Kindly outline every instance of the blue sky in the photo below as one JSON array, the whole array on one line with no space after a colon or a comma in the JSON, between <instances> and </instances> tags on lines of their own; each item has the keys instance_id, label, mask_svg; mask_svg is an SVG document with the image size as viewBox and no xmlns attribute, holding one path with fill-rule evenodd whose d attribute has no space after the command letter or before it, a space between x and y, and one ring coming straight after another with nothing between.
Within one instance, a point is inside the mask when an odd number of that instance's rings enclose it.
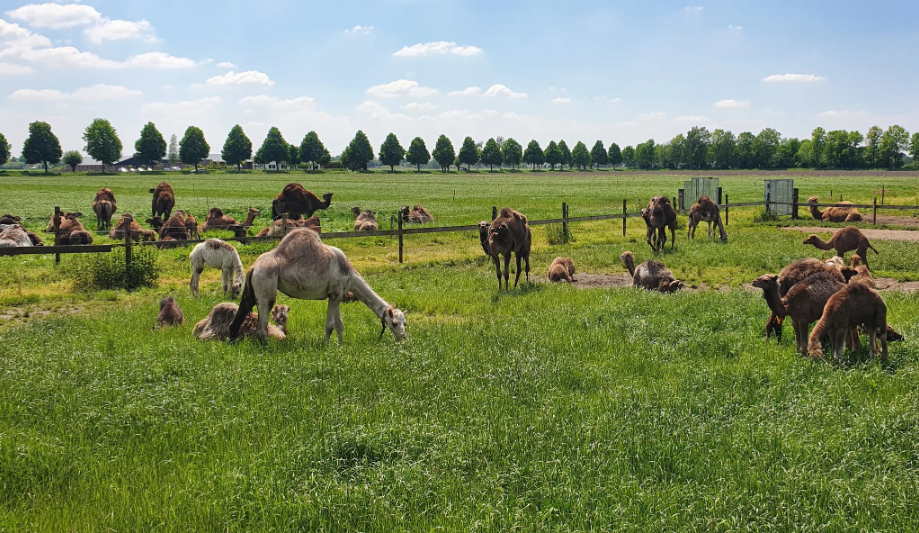
<instances>
[{"instance_id":1,"label":"blue sky","mask_svg":"<svg viewBox=\"0 0 919 533\"><path fill-rule=\"evenodd\" d=\"M34 4L3 0L0 10L0 128L18 155L30 121L48 120L65 149L83 149L82 132L95 117L108 118L118 131L128 156L143 124L152 120L167 138L191 125L200 126L217 153L234 123L241 124L257 148L270 126L278 126L289 142L299 142L307 131L315 129L333 154L338 154L357 129L364 129L375 147L393 130L405 146L418 135L430 145L443 132L458 145L467 134L480 141L498 135L546 144L553 140L633 144L653 138L660 143L696 125L742 132L774 127L785 136L807 136L814 127L867 130L872 125L900 124L911 132L919 129L919 94L912 52L919 47L919 2L834 1L708 2L515 2L407 0L360 2L242 1L92 1Z\"/></svg>"}]
</instances>

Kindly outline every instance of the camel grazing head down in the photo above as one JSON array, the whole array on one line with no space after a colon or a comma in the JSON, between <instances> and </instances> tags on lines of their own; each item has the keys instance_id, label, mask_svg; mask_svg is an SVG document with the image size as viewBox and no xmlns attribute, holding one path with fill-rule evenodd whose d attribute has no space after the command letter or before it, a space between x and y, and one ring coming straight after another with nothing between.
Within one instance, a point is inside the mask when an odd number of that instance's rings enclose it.
<instances>
[{"instance_id":1,"label":"camel grazing head down","mask_svg":"<svg viewBox=\"0 0 919 533\"><path fill-rule=\"evenodd\" d=\"M384 334L387 328L392 332L397 340L404 340L406 337L405 329L406 325L406 318L403 312L391 305L389 308L385 310L381 318L381 322L382 326L379 338Z\"/></svg>"}]
</instances>

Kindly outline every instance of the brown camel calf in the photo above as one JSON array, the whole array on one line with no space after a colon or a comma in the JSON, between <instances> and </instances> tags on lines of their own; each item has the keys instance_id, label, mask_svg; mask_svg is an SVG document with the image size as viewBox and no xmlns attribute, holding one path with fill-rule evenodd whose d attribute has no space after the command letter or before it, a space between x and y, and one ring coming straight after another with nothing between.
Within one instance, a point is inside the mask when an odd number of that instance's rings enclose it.
<instances>
[{"instance_id":1,"label":"brown camel calf","mask_svg":"<svg viewBox=\"0 0 919 533\"><path fill-rule=\"evenodd\" d=\"M566 282L570 283L574 281L573 276L575 273L575 267L572 259L570 258L556 257L548 268L548 279L552 282Z\"/></svg>"}]
</instances>

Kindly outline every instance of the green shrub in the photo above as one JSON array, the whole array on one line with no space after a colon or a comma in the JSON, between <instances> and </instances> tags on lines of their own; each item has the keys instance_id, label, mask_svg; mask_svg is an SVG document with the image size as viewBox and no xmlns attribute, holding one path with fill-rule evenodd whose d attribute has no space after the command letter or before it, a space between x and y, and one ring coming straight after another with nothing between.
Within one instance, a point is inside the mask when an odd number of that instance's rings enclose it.
<instances>
[{"instance_id":1,"label":"green shrub","mask_svg":"<svg viewBox=\"0 0 919 533\"><path fill-rule=\"evenodd\" d=\"M151 247L143 247L139 246L132 249L132 259L130 271L126 268L125 255L125 249L121 247L114 248L108 253L86 254L71 263L67 269L67 273L74 282L74 288L79 291L86 291L119 289L134 290L139 288L153 286L158 277L157 263L157 252Z\"/></svg>"},{"instance_id":2,"label":"green shrub","mask_svg":"<svg viewBox=\"0 0 919 533\"><path fill-rule=\"evenodd\" d=\"M547 241L549 245L568 244L571 239L570 230L566 233L564 230L563 225L559 224L551 224L546 226Z\"/></svg>"},{"instance_id":3,"label":"green shrub","mask_svg":"<svg viewBox=\"0 0 919 533\"><path fill-rule=\"evenodd\" d=\"M764 208L760 213L754 214L753 219L755 223L769 222L773 222L779 220L779 216L774 212L768 209Z\"/></svg>"}]
</instances>

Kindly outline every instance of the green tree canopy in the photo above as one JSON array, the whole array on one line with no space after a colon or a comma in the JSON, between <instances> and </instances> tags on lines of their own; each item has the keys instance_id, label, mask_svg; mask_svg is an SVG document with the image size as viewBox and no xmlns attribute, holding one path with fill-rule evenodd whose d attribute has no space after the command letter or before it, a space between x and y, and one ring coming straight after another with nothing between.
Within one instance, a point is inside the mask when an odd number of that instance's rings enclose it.
<instances>
[{"instance_id":1,"label":"green tree canopy","mask_svg":"<svg viewBox=\"0 0 919 533\"><path fill-rule=\"evenodd\" d=\"M246 135L242 127L238 123L231 128L222 150L221 155L226 164L235 165L238 171L241 169L241 164L252 157L252 142Z\"/></svg>"},{"instance_id":2,"label":"green tree canopy","mask_svg":"<svg viewBox=\"0 0 919 533\"><path fill-rule=\"evenodd\" d=\"M865 156L866 164L871 168L878 168L880 157L880 142L884 131L879 126L872 126L868 131L865 141L866 143Z\"/></svg>"},{"instance_id":3,"label":"green tree canopy","mask_svg":"<svg viewBox=\"0 0 919 533\"><path fill-rule=\"evenodd\" d=\"M84 150L89 156L103 164L103 172L106 166L111 166L121 158L122 150L122 144L115 130L108 120L99 118L94 120L85 130L82 138L86 143ZM82 155L80 160L77 164L82 163ZM72 165L75 171L75 165Z\"/></svg>"},{"instance_id":4,"label":"green tree canopy","mask_svg":"<svg viewBox=\"0 0 919 533\"><path fill-rule=\"evenodd\" d=\"M909 145L909 136L907 131L902 127L898 125L892 125L883 133L880 144L880 153L881 163L888 168L900 168L903 164L903 155Z\"/></svg>"},{"instance_id":5,"label":"green tree canopy","mask_svg":"<svg viewBox=\"0 0 919 533\"><path fill-rule=\"evenodd\" d=\"M151 167L166 155L167 144L161 133L160 133L152 122L148 122L142 129L140 137L135 143L135 157L141 160L149 162Z\"/></svg>"},{"instance_id":6,"label":"green tree canopy","mask_svg":"<svg viewBox=\"0 0 919 533\"><path fill-rule=\"evenodd\" d=\"M275 162L279 172L282 162L288 162L289 154L289 145L283 137L280 131L277 127L271 127L268 132L264 141L261 147L263 153L263 157L267 163Z\"/></svg>"},{"instance_id":7,"label":"green tree canopy","mask_svg":"<svg viewBox=\"0 0 919 533\"><path fill-rule=\"evenodd\" d=\"M752 147L753 151L754 165L758 168L775 168L775 157L781 140L781 136L779 132L771 128L765 128L759 132L754 139Z\"/></svg>"},{"instance_id":8,"label":"green tree canopy","mask_svg":"<svg viewBox=\"0 0 919 533\"><path fill-rule=\"evenodd\" d=\"M318 135L315 131L310 131L304 137L300 145L300 157L301 161L310 163L316 165L327 165L331 158L330 154L321 141Z\"/></svg>"},{"instance_id":9,"label":"green tree canopy","mask_svg":"<svg viewBox=\"0 0 919 533\"><path fill-rule=\"evenodd\" d=\"M404 157L406 152L399 142L397 136L393 133L389 133L380 148L379 154L380 160L382 164L391 167L391 172L394 172L394 166L401 163Z\"/></svg>"},{"instance_id":10,"label":"green tree canopy","mask_svg":"<svg viewBox=\"0 0 919 533\"><path fill-rule=\"evenodd\" d=\"M620 148L617 143L611 143L611 144L608 150L608 164L614 166L618 166L622 164L623 160Z\"/></svg>"},{"instance_id":11,"label":"green tree canopy","mask_svg":"<svg viewBox=\"0 0 919 533\"><path fill-rule=\"evenodd\" d=\"M682 147L681 160L688 167L694 169L701 169L705 167L708 155L708 148L711 143L712 139L711 133L704 127L693 127L687 133L685 137L685 141Z\"/></svg>"},{"instance_id":12,"label":"green tree canopy","mask_svg":"<svg viewBox=\"0 0 919 533\"><path fill-rule=\"evenodd\" d=\"M598 169L600 165L607 165L609 160L608 154L602 140L597 140L590 151L591 161Z\"/></svg>"},{"instance_id":13,"label":"green tree canopy","mask_svg":"<svg viewBox=\"0 0 919 533\"><path fill-rule=\"evenodd\" d=\"M919 132L915 132L911 137L910 142L909 154L912 161L913 166L919 166ZM0 155L0 159L2 159L2 155Z\"/></svg>"},{"instance_id":14,"label":"green tree canopy","mask_svg":"<svg viewBox=\"0 0 919 533\"><path fill-rule=\"evenodd\" d=\"M409 150L406 154L406 160L411 164L416 165L418 171L420 171L420 165L427 165L431 159L431 156L422 138L417 137L412 140Z\"/></svg>"},{"instance_id":15,"label":"green tree canopy","mask_svg":"<svg viewBox=\"0 0 919 533\"><path fill-rule=\"evenodd\" d=\"M544 152L545 161L550 164L553 171L555 170L555 165L561 163L562 155L557 143L551 140Z\"/></svg>"},{"instance_id":16,"label":"green tree canopy","mask_svg":"<svg viewBox=\"0 0 919 533\"><path fill-rule=\"evenodd\" d=\"M59 162L63 153L58 139L51 130L51 126L46 122L37 121L29 124L29 137L25 140L22 152L22 156L27 164L42 164L46 173L48 169L48 163L55 164Z\"/></svg>"},{"instance_id":17,"label":"green tree canopy","mask_svg":"<svg viewBox=\"0 0 919 533\"><path fill-rule=\"evenodd\" d=\"M631 145L627 145L622 151L623 163L628 167L632 167L635 163L635 149Z\"/></svg>"},{"instance_id":18,"label":"green tree canopy","mask_svg":"<svg viewBox=\"0 0 919 533\"><path fill-rule=\"evenodd\" d=\"M349 167L353 170L361 170L366 171L368 167L368 163L374 159L374 154L368 138L363 131L358 130L348 147L348 159Z\"/></svg>"},{"instance_id":19,"label":"green tree canopy","mask_svg":"<svg viewBox=\"0 0 919 533\"><path fill-rule=\"evenodd\" d=\"M501 153L501 149L495 138L490 138L485 144L481 154L481 162L484 164L489 165L493 172L494 165L501 165L503 161L503 157Z\"/></svg>"},{"instance_id":20,"label":"green tree canopy","mask_svg":"<svg viewBox=\"0 0 919 533\"><path fill-rule=\"evenodd\" d=\"M300 161L300 152L299 147L295 144L288 144L288 150L287 157L286 161L289 167L298 168Z\"/></svg>"},{"instance_id":21,"label":"green tree canopy","mask_svg":"<svg viewBox=\"0 0 919 533\"><path fill-rule=\"evenodd\" d=\"M533 165L534 171L538 165L542 165L545 161L545 155L537 140L531 140L523 154L523 161L527 164Z\"/></svg>"},{"instance_id":22,"label":"green tree canopy","mask_svg":"<svg viewBox=\"0 0 919 533\"><path fill-rule=\"evenodd\" d=\"M735 168L754 168L755 162L753 148L755 137L751 132L743 132L737 136L734 144L735 148L734 152L735 156Z\"/></svg>"},{"instance_id":23,"label":"green tree canopy","mask_svg":"<svg viewBox=\"0 0 919 533\"><path fill-rule=\"evenodd\" d=\"M735 138L732 132L728 130L716 129L712 135L712 140L709 147L709 154L708 159L712 167L716 169L725 169L730 168L734 165L735 147Z\"/></svg>"},{"instance_id":24,"label":"green tree canopy","mask_svg":"<svg viewBox=\"0 0 919 533\"><path fill-rule=\"evenodd\" d=\"M62 159L65 164L71 167L71 172L75 172L75 167L82 163L83 159L82 155L78 151L72 150L64 153Z\"/></svg>"},{"instance_id":25,"label":"green tree canopy","mask_svg":"<svg viewBox=\"0 0 919 533\"><path fill-rule=\"evenodd\" d=\"M514 138L509 138L504 141L502 149L505 164L514 168L520 165L523 156L522 147Z\"/></svg>"},{"instance_id":26,"label":"green tree canopy","mask_svg":"<svg viewBox=\"0 0 919 533\"><path fill-rule=\"evenodd\" d=\"M464 140L462 145L458 154L458 160L461 164L465 164L470 169L479 161L480 153L475 143L471 137L467 136Z\"/></svg>"},{"instance_id":27,"label":"green tree canopy","mask_svg":"<svg viewBox=\"0 0 919 533\"><path fill-rule=\"evenodd\" d=\"M186 164L193 164L196 172L198 168L200 161L208 156L210 152L210 147L205 138L203 132L200 128L193 126L188 126L180 143L179 155L182 162Z\"/></svg>"},{"instance_id":28,"label":"green tree canopy","mask_svg":"<svg viewBox=\"0 0 919 533\"><path fill-rule=\"evenodd\" d=\"M813 152L814 166L818 168L823 165L826 131L821 127L817 127L812 132L811 140Z\"/></svg>"},{"instance_id":29,"label":"green tree canopy","mask_svg":"<svg viewBox=\"0 0 919 533\"><path fill-rule=\"evenodd\" d=\"M560 163L562 166L567 165L570 167L572 163L572 155L570 150L568 146L564 140L560 140L558 144L559 149L561 153L561 159Z\"/></svg>"},{"instance_id":30,"label":"green tree canopy","mask_svg":"<svg viewBox=\"0 0 919 533\"><path fill-rule=\"evenodd\" d=\"M649 139L649 140L636 146L634 156L634 161L635 165L642 169L652 169L654 162L655 144L653 139Z\"/></svg>"},{"instance_id":31,"label":"green tree canopy","mask_svg":"<svg viewBox=\"0 0 919 533\"><path fill-rule=\"evenodd\" d=\"M579 141L575 146L571 153L572 163L576 166L578 170L589 167L591 163L591 155L584 143Z\"/></svg>"},{"instance_id":32,"label":"green tree canopy","mask_svg":"<svg viewBox=\"0 0 919 533\"><path fill-rule=\"evenodd\" d=\"M441 168L442 172L446 172L449 170L449 166L454 163L456 156L454 148L451 141L443 134L438 137L433 153L433 158L437 161Z\"/></svg>"},{"instance_id":33,"label":"green tree canopy","mask_svg":"<svg viewBox=\"0 0 919 533\"><path fill-rule=\"evenodd\" d=\"M3 165L9 162L11 155L11 148L5 136L0 132L0 165Z\"/></svg>"}]
</instances>

